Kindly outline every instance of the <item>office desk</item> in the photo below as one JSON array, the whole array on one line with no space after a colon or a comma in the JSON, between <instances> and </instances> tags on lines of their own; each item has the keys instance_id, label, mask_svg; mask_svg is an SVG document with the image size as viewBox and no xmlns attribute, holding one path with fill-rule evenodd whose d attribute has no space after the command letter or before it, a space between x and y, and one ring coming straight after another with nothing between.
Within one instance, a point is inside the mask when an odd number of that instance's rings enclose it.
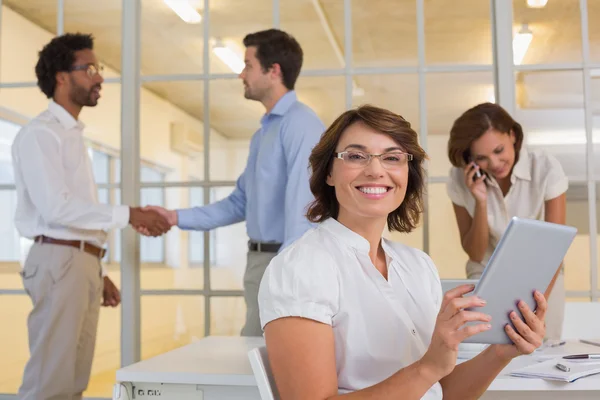
<instances>
[{"instance_id":1,"label":"office desk","mask_svg":"<svg viewBox=\"0 0 600 400\"><path fill-rule=\"evenodd\" d=\"M122 384L114 386L120 390L115 389L114 400L132 400L131 391L135 391L135 400L155 399L200 400L261 400L247 356L248 351L264 344L263 338L221 337L209 337L199 341L144 361L129 366L117 371L116 380ZM577 400L600 399L600 375L587 377L573 383L563 383L511 377L506 375L509 371L535 362L540 355L516 358L496 379L482 398L486 400L505 400L562 399ZM543 356L585 352L600 352L600 347L592 346L574 342L544 351Z\"/></svg>"},{"instance_id":2,"label":"office desk","mask_svg":"<svg viewBox=\"0 0 600 400\"><path fill-rule=\"evenodd\" d=\"M504 369L492 383L485 394L480 399L485 400L532 400L536 399L553 400L577 400L600 399L600 374L583 378L573 383L567 383L537 379L531 379L514 377L507 375L510 371L530 365L539 361L568 354L589 353L600 353L600 347L576 342L568 342L565 346L545 349L530 356L522 356L515 359Z\"/></svg>"},{"instance_id":3,"label":"office desk","mask_svg":"<svg viewBox=\"0 0 600 400\"><path fill-rule=\"evenodd\" d=\"M251 349L264 345L264 338L224 337L208 337L180 348L120 369L116 374L117 382L123 383L121 396L117 397L117 388L113 396L113 400L134 400L123 393L133 390L135 394L135 400L153 399L200 400L261 400L248 359L248 353Z\"/></svg>"}]
</instances>

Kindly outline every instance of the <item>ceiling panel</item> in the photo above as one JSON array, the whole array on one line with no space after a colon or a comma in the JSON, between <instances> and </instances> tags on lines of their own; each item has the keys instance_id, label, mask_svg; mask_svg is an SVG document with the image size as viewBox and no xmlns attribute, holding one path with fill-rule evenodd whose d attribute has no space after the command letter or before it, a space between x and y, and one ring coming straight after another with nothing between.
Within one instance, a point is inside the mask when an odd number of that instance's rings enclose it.
<instances>
[{"instance_id":1,"label":"ceiling panel","mask_svg":"<svg viewBox=\"0 0 600 400\"><path fill-rule=\"evenodd\" d=\"M418 60L415 1L402 0L393 2L385 0L352 0L352 17L353 61L356 66L363 67L381 67L417 65ZM327 9L339 7L343 13L343 2L332 0L327 0ZM343 24L339 29L338 36L343 30Z\"/></svg>"},{"instance_id":2,"label":"ceiling panel","mask_svg":"<svg viewBox=\"0 0 600 400\"><path fill-rule=\"evenodd\" d=\"M343 8L337 7L329 7L327 2L312 0L297 0L295 1L283 1L280 5L280 27L295 37L302 47L304 55L303 69L340 69L345 67L344 57Z\"/></svg>"},{"instance_id":3,"label":"ceiling panel","mask_svg":"<svg viewBox=\"0 0 600 400\"><path fill-rule=\"evenodd\" d=\"M581 32L579 0L549 0L546 7L538 9L527 7L526 0L513 0L513 10L515 30L519 29L524 23L528 25L533 35L529 48L523 60L523 64L560 63L570 62L575 63L582 61L581 52ZM587 1L593 2L598 0Z\"/></svg>"},{"instance_id":4,"label":"ceiling panel","mask_svg":"<svg viewBox=\"0 0 600 400\"><path fill-rule=\"evenodd\" d=\"M355 67L417 65L416 12L414 0L352 0L353 58ZM428 63L491 64L491 40L488 2L481 0L425 0L426 58ZM192 25L184 23L160 0L142 0L142 74L147 75L162 74L203 73L203 24ZM344 51L343 2L339 0L282 0L280 4L281 26L297 37L305 52L304 69L344 68ZM579 0L549 0L546 9L534 10L525 7L525 0L514 0L515 24L527 22L535 35L524 61L528 63L581 61L579 11ZM428 128L431 133L447 133L448 123L467 107L489 97L490 90L489 73L439 74L427 78ZM121 0L65 0L65 27L70 31L92 32L96 38L96 52L103 62L118 72L121 62ZM260 104L244 99L241 82L237 80L211 81L211 125L227 137L247 138L255 131L264 110ZM272 19L272 0L211 0L210 27L211 45L216 38L235 43L243 54L242 38L248 33L270 27ZM370 103L384 105L396 105L396 110L418 123L418 86L413 75L401 76L354 77L354 81L364 92L363 96L353 97L353 104ZM298 83L298 96L313 108L326 123L332 121L344 107L344 78L301 77ZM165 98L196 118L203 118L203 94L198 92L196 85L170 82L146 84L146 88ZM568 105L568 95L561 104L561 94L576 91L580 86L548 79L531 79L524 86L519 78L517 91L528 100L523 105L538 103L542 98L553 99L556 107ZM4 4L50 32L56 31L56 0L3 0ZM600 24L590 24L591 54L600 63ZM229 69L211 53L210 73L232 73ZM594 21L593 15L600 17L600 1L589 1L590 21ZM202 1L193 0L202 15Z\"/></svg>"}]
</instances>

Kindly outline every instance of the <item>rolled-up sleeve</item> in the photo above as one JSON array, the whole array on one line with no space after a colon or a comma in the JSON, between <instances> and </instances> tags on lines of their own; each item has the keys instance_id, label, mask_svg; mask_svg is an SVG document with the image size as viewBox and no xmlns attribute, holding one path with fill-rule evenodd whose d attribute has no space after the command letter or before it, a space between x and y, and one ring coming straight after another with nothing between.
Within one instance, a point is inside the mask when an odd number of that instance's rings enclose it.
<instances>
[{"instance_id":1,"label":"rolled-up sleeve","mask_svg":"<svg viewBox=\"0 0 600 400\"><path fill-rule=\"evenodd\" d=\"M299 317L313 320L332 326L332 321L339 308L339 280L331 256L321 249L299 243L292 245L274 258L266 270L261 282L258 298L260 313L261 327L266 326L269 322L286 317Z\"/></svg>"}]
</instances>

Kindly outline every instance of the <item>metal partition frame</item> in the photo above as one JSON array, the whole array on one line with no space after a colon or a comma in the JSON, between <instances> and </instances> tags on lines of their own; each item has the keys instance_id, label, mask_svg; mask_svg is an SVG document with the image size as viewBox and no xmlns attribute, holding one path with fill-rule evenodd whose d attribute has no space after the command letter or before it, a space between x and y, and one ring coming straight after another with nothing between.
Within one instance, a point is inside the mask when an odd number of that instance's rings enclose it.
<instances>
[{"instance_id":1,"label":"metal partition frame","mask_svg":"<svg viewBox=\"0 0 600 400\"><path fill-rule=\"evenodd\" d=\"M235 181L210 181L210 80L237 79L236 74L210 74L210 0L205 0L202 25L204 42L203 65L204 70L197 74L140 76L141 28L141 0L122 0L122 64L121 78L106 79L106 83L122 83L121 151L122 169L121 185L122 204L138 204L140 190L144 188L201 187L205 189L235 185ZM590 62L587 5L587 0L580 0L582 45L582 63L574 63L513 66L512 50L513 9L511 0L489 0L490 8L493 65L427 65L425 54L425 0L415 0L417 20L418 64L414 66L400 67L354 68L353 60L352 0L344 0L344 68L320 70L304 70L300 76L336 76L345 78L345 107L351 107L353 78L358 75L412 74L418 75L420 138L421 144L427 150L428 129L427 120L426 78L428 73L492 71L494 75L495 93L498 103L512 113L516 110L515 87L515 71L578 70L583 72L587 166L586 182L588 190L590 246L590 291L566 293L571 297L588 296L594 301L599 300L596 210L596 186L600 178L593 175L591 80L590 70L600 66ZM204 83L204 180L193 182L143 183L139 181L140 158L139 154L140 140L140 92L142 83L158 81L200 81ZM204 236L204 289L140 290L139 238L129 227L122 235L122 261L121 265L123 302L122 306L121 365L127 365L140 359L140 297L144 295L200 295L205 297L205 335L210 334L211 297L242 296L241 290L212 290L211 285L209 249L211 237L207 232ZM64 0L57 0L57 34L64 32ZM423 225L423 244L425 252L429 250L430 222L426 208ZM280 27L280 0L272 0L272 23L274 27ZM0 88L22 88L36 86L36 82L0 82ZM429 176L428 183L446 183L447 176ZM0 290L0 295L24 295L23 290ZM210 190L204 190L204 203L210 202ZM15 185L0 185L0 190L13 190Z\"/></svg>"}]
</instances>

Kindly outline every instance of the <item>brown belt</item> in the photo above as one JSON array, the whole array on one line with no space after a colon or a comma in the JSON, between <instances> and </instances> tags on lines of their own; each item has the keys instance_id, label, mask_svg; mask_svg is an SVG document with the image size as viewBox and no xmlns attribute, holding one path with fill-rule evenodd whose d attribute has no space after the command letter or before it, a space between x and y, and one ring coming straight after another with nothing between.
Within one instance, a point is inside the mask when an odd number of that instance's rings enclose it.
<instances>
[{"instance_id":1,"label":"brown belt","mask_svg":"<svg viewBox=\"0 0 600 400\"><path fill-rule=\"evenodd\" d=\"M43 243L59 245L67 246L77 248L100 259L104 257L106 250L102 248L93 245L84 241L73 240L69 240L55 239L41 235L34 238L36 243Z\"/></svg>"}]
</instances>

